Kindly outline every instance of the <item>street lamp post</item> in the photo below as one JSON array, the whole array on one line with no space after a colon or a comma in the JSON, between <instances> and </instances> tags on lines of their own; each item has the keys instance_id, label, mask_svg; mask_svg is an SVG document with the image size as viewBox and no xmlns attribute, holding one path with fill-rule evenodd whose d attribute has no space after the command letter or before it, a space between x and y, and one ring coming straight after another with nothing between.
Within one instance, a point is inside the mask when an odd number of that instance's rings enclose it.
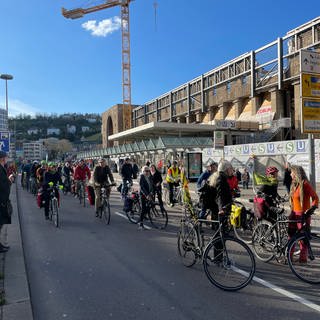
<instances>
[{"instance_id":1,"label":"street lamp post","mask_svg":"<svg viewBox=\"0 0 320 320\"><path fill-rule=\"evenodd\" d=\"M12 80L13 78L13 76L9 74L1 74L0 77L1 79L5 80L6 84L6 105L7 117L8 115L8 91L7 82L8 80Z\"/></svg>"}]
</instances>

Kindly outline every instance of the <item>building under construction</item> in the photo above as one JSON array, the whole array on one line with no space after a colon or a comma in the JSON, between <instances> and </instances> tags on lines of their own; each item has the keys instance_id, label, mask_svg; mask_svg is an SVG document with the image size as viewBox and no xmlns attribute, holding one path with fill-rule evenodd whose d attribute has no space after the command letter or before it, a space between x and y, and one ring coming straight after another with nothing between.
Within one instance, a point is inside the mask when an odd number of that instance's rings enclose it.
<instances>
[{"instance_id":1,"label":"building under construction","mask_svg":"<svg viewBox=\"0 0 320 320\"><path fill-rule=\"evenodd\" d=\"M223 141L225 145L277 140L303 139L307 136L301 133L300 53L301 49L316 51L320 51L320 16L290 31L284 36L260 48L246 53L195 78L148 102L141 105L130 106L119 104L108 109L102 116L102 127L103 149L94 155L115 155L122 156L149 151L147 145L154 146L153 150L157 150L157 144L160 139L177 139L185 137L192 137L204 140L204 137L212 139L217 132L223 133ZM178 144L176 150L184 150L188 147ZM143 150L138 146L143 142Z\"/></svg>"}]
</instances>

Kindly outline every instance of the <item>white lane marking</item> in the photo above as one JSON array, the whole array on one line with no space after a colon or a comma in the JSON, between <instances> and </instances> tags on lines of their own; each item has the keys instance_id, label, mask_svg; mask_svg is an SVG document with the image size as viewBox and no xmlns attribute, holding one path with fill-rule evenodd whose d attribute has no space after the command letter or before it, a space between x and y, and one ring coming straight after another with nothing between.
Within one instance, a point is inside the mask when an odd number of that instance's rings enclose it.
<instances>
[{"instance_id":1,"label":"white lane marking","mask_svg":"<svg viewBox=\"0 0 320 320\"><path fill-rule=\"evenodd\" d=\"M114 213L119 216L127 220L128 220L128 217L124 214L120 212L116 211ZM149 230L153 229L152 228L144 224L145 229Z\"/></svg>"},{"instance_id":2,"label":"white lane marking","mask_svg":"<svg viewBox=\"0 0 320 320\"><path fill-rule=\"evenodd\" d=\"M281 288L267 281L262 279L255 276L254 275L253 280L254 281L260 283L260 284L273 290L280 294L288 297L318 312L320 312L320 306L306 299L291 292ZM235 267L233 269L237 272L246 276L248 276L247 272Z\"/></svg>"},{"instance_id":3,"label":"white lane marking","mask_svg":"<svg viewBox=\"0 0 320 320\"><path fill-rule=\"evenodd\" d=\"M316 310L314 311L320 312L320 306L308 300L293 293L279 287L269 282L264 280L257 277L254 277L253 280L277 292L294 300L310 308Z\"/></svg>"}]
</instances>

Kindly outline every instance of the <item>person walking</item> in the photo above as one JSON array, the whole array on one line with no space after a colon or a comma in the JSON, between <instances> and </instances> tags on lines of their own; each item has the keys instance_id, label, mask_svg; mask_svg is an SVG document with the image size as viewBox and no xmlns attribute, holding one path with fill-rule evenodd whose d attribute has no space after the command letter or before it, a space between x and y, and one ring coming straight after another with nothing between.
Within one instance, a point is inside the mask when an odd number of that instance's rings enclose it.
<instances>
[{"instance_id":1,"label":"person walking","mask_svg":"<svg viewBox=\"0 0 320 320\"><path fill-rule=\"evenodd\" d=\"M0 237L1 241L3 239L2 235L4 231L4 225L11 224L12 205L9 198L10 196L10 191L11 185L14 180L13 174L8 177L5 167L7 159L7 155L5 151L0 151ZM4 240L3 243L0 243L0 253L8 251L9 247L4 245Z\"/></svg>"},{"instance_id":2,"label":"person walking","mask_svg":"<svg viewBox=\"0 0 320 320\"><path fill-rule=\"evenodd\" d=\"M291 213L289 216L289 220L301 220L302 215L311 207L318 208L319 203L319 199L315 191L311 185L308 179L304 170L301 166L292 165L291 170L292 183L290 191L290 201ZM302 241L300 244L300 250L299 263L307 263L307 258L308 252L307 245ZM290 222L288 228L288 233L290 238L295 234L296 230L302 227L302 222ZM310 231L311 215L306 221L307 231Z\"/></svg>"}]
</instances>

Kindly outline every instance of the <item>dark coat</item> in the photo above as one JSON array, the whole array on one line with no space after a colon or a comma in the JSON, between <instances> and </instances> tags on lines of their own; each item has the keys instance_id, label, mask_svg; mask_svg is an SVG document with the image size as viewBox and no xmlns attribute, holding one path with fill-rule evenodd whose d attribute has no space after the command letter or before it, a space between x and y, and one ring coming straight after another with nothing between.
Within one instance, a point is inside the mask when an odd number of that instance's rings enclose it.
<instances>
[{"instance_id":1,"label":"dark coat","mask_svg":"<svg viewBox=\"0 0 320 320\"><path fill-rule=\"evenodd\" d=\"M140 176L140 183L139 181L140 189L140 195L147 196L152 193L153 193L153 188L152 181L150 177L148 178L142 174ZM149 179L149 184L147 180L147 179Z\"/></svg>"},{"instance_id":2,"label":"dark coat","mask_svg":"<svg viewBox=\"0 0 320 320\"><path fill-rule=\"evenodd\" d=\"M11 224L11 216L8 215L7 204L9 200L11 183L7 176L7 174L5 169L1 164L0 167L0 225L7 224Z\"/></svg>"},{"instance_id":3,"label":"dark coat","mask_svg":"<svg viewBox=\"0 0 320 320\"><path fill-rule=\"evenodd\" d=\"M130 163L124 163L121 169L121 172L120 173L124 181L125 180L132 180L133 174L134 174L132 166Z\"/></svg>"},{"instance_id":4,"label":"dark coat","mask_svg":"<svg viewBox=\"0 0 320 320\"><path fill-rule=\"evenodd\" d=\"M217 194L216 197L216 201L220 212L224 207L227 207L227 212L231 207L231 205L233 201L232 196L231 190L228 182L228 178L226 174L223 172L219 172L219 175L217 179L216 186L216 190Z\"/></svg>"}]
</instances>

